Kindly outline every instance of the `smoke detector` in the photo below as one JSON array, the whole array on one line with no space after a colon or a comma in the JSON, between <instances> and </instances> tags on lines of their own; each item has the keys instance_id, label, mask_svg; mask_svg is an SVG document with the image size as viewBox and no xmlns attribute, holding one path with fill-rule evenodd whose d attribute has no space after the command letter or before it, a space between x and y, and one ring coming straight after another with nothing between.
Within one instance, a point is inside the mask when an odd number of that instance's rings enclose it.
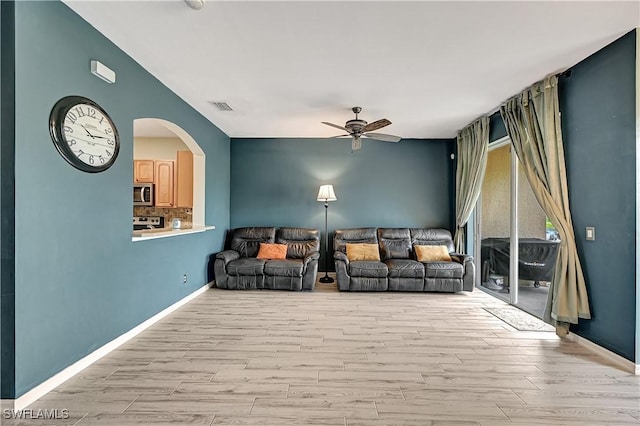
<instances>
[{"instance_id":1,"label":"smoke detector","mask_svg":"<svg viewBox=\"0 0 640 426\"><path fill-rule=\"evenodd\" d=\"M191 8L195 10L199 10L203 8L205 5L205 0L185 0L185 3Z\"/></svg>"}]
</instances>

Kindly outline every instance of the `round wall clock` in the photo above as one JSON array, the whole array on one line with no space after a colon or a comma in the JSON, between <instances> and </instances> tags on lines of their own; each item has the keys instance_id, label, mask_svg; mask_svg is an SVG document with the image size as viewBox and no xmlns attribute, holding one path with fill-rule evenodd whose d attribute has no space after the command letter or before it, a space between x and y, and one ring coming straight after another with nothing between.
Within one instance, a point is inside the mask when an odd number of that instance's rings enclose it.
<instances>
[{"instance_id":1,"label":"round wall clock","mask_svg":"<svg viewBox=\"0 0 640 426\"><path fill-rule=\"evenodd\" d=\"M49 123L50 135L57 150L66 161L73 166L83 171L92 173L101 172L109 168L116 160L119 150L120 144L118 132L112 120L102 107L88 98L77 96L68 96L59 100L54 106L50 114Z\"/></svg>"}]
</instances>

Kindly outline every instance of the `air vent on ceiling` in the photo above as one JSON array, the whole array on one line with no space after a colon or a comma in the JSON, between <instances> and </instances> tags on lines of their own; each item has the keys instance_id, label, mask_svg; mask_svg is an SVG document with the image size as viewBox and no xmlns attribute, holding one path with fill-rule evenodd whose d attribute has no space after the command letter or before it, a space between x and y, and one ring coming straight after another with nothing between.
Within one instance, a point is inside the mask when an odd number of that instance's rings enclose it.
<instances>
[{"instance_id":1,"label":"air vent on ceiling","mask_svg":"<svg viewBox=\"0 0 640 426\"><path fill-rule=\"evenodd\" d=\"M210 103L215 106L218 110L226 112L233 111L233 110L230 105L226 102L222 101L221 102L215 101L211 101Z\"/></svg>"}]
</instances>

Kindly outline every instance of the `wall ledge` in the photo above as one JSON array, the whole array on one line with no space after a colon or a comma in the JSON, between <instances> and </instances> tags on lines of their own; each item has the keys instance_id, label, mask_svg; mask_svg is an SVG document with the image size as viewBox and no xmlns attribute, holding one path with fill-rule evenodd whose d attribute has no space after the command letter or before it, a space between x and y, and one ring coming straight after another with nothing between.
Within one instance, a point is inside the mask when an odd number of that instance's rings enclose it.
<instances>
[{"instance_id":1,"label":"wall ledge","mask_svg":"<svg viewBox=\"0 0 640 426\"><path fill-rule=\"evenodd\" d=\"M134 231L132 234L132 242L142 241L156 239L161 238L174 237L182 235L204 232L210 230L214 230L216 226L210 225L206 225L204 226L195 226L191 228L185 229L172 229L156 231Z\"/></svg>"},{"instance_id":2,"label":"wall ledge","mask_svg":"<svg viewBox=\"0 0 640 426\"><path fill-rule=\"evenodd\" d=\"M574 342L580 345L611 362L625 371L635 375L640 375L640 365L633 362L589 340L574 333L571 333L565 338L569 341Z\"/></svg>"},{"instance_id":3,"label":"wall ledge","mask_svg":"<svg viewBox=\"0 0 640 426\"><path fill-rule=\"evenodd\" d=\"M22 410L40 398L97 361L133 338L137 335L157 322L195 298L200 295L214 285L213 281L204 285L180 300L151 317L132 329L116 338L61 371L16 399L4 399L0 401L0 406L4 409Z\"/></svg>"}]
</instances>

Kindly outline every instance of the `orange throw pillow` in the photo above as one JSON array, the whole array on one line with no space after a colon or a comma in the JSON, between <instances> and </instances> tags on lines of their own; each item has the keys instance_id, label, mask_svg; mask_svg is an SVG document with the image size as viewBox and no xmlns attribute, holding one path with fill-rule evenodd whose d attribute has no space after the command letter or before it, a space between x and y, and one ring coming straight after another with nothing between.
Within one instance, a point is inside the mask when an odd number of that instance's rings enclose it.
<instances>
[{"instance_id":1,"label":"orange throw pillow","mask_svg":"<svg viewBox=\"0 0 640 426\"><path fill-rule=\"evenodd\" d=\"M419 262L427 262L448 261L452 260L449 254L447 246L425 245L415 245L414 250L416 254L416 257Z\"/></svg>"},{"instance_id":2,"label":"orange throw pillow","mask_svg":"<svg viewBox=\"0 0 640 426\"><path fill-rule=\"evenodd\" d=\"M260 243L260 247L257 256L258 259L282 260L286 259L287 249L288 245L284 244Z\"/></svg>"},{"instance_id":3,"label":"orange throw pillow","mask_svg":"<svg viewBox=\"0 0 640 426\"><path fill-rule=\"evenodd\" d=\"M346 251L347 257L349 261L380 261L380 257L379 253L378 244L357 243L353 244L348 242L346 245Z\"/></svg>"}]
</instances>

